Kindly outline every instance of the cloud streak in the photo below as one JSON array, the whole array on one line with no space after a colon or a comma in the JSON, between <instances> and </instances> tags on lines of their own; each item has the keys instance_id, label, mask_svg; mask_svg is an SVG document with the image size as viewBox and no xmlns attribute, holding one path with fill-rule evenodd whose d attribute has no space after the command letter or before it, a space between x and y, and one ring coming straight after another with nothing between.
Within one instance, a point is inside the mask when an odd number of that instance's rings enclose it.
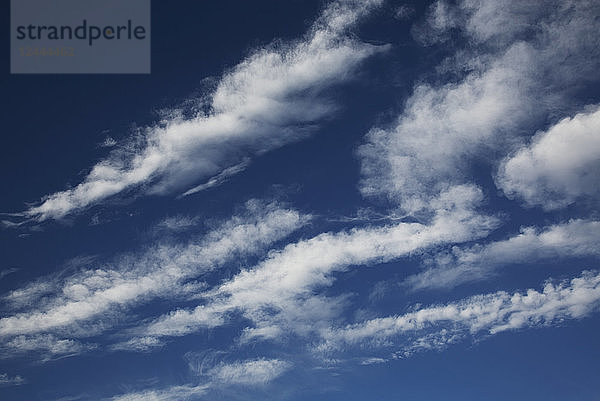
<instances>
[{"instance_id":1,"label":"cloud streak","mask_svg":"<svg viewBox=\"0 0 600 401\"><path fill-rule=\"evenodd\" d=\"M439 253L432 262L435 266L415 275L408 277L403 283L412 289L417 290L440 288L449 289L463 283L486 279L496 275L500 267L509 265L530 263L551 260L583 257L590 256L600 256L600 250L597 245L600 241L600 222L577 219L564 223L550 226L540 230L533 227L525 227L521 229L521 233L505 240L479 244L466 248L453 247L450 253Z\"/></svg>"},{"instance_id":2,"label":"cloud streak","mask_svg":"<svg viewBox=\"0 0 600 401\"><path fill-rule=\"evenodd\" d=\"M226 363L222 362L198 373L205 381L201 384L195 385L191 384L170 386L165 388L128 393L113 397L111 401L162 401L188 399L197 399L213 390L231 386L239 386L250 387L263 386L276 379L290 369L292 364L284 360L259 358L260 359L243 360Z\"/></svg>"},{"instance_id":3,"label":"cloud streak","mask_svg":"<svg viewBox=\"0 0 600 401\"><path fill-rule=\"evenodd\" d=\"M54 287L38 289L38 286L28 287L24 290L10 293L8 298L35 296L42 290L47 291L45 309L34 308L0 318L0 337L8 348L29 349L21 347L11 347L15 342L33 346L39 343L36 339L49 339L54 336L27 338L38 333L53 333L59 336L88 336L103 330L101 322L130 307L160 297L186 296L202 287L202 283L192 281L236 258L259 253L266 247L286 236L308 222L309 218L296 211L257 201L248 201L245 213L231 218L212 230L203 237L183 245L161 245L152 247L142 254L117 260L117 267L112 269L101 268L84 270L63 280L61 284ZM50 350L57 349L62 352L64 346L71 344L70 339L50 345L43 341L40 347ZM80 324L84 324L92 319L94 325L77 330Z\"/></svg>"},{"instance_id":4,"label":"cloud streak","mask_svg":"<svg viewBox=\"0 0 600 401\"><path fill-rule=\"evenodd\" d=\"M289 362L275 359L266 359L262 358L260 359L250 360L232 363L223 363L216 366L209 370L207 374L211 377L213 381L226 384L255 385L264 385L280 376L285 372L290 369L291 365Z\"/></svg>"},{"instance_id":5,"label":"cloud streak","mask_svg":"<svg viewBox=\"0 0 600 401\"><path fill-rule=\"evenodd\" d=\"M434 203L437 207L437 214L430 225L418 223L403 223L381 227L354 229L348 232L324 233L312 238L287 245L282 250L270 253L266 259L253 268L243 270L231 279L201 296L210 301L191 310L179 309L158 319L140 331L140 337L182 336L203 328L209 328L223 325L228 320L222 319L236 310L255 324L244 333L246 339L254 337L271 338L286 330L301 332L311 331L336 309L336 303L313 294L320 288L331 286L334 281L333 273L348 271L351 267L382 263L402 257L424 248L445 244L471 240L485 236L496 226L497 221L494 217L480 215L473 210L482 199L481 193L474 187L458 187L440 196ZM302 311L314 311L314 316Z\"/></svg>"},{"instance_id":6,"label":"cloud streak","mask_svg":"<svg viewBox=\"0 0 600 401\"><path fill-rule=\"evenodd\" d=\"M205 385L194 386L192 385L181 385L179 386L173 386L162 389L158 389L127 393L111 398L112 401L160 401L183 400L196 399L206 393L209 388Z\"/></svg>"},{"instance_id":7,"label":"cloud streak","mask_svg":"<svg viewBox=\"0 0 600 401\"><path fill-rule=\"evenodd\" d=\"M409 313L370 320L337 329L332 329L324 333L325 340L319 347L320 352L361 345L370 346L385 346L391 343L402 347L401 356L422 349L431 349L442 348L467 336L477 337L530 327L546 326L567 319L576 319L584 317L597 310L600 305L600 273L593 271L589 271L569 281L558 283L547 282L541 291L530 289L524 292L509 293L504 291L493 293L473 296L458 302L415 309Z\"/></svg>"},{"instance_id":8,"label":"cloud streak","mask_svg":"<svg viewBox=\"0 0 600 401\"><path fill-rule=\"evenodd\" d=\"M38 222L50 219L58 219L86 208L117 194L166 194L207 177L213 177L208 186L192 188L188 194L221 183L224 177L242 169L244 160L305 137L321 122L332 115L337 107L324 93L325 89L349 79L360 62L385 48L358 42L346 36L346 32L382 0L359 1L342 0L327 7L303 39L290 43L277 43L256 51L231 70L224 74L213 93L205 100L209 110L190 119L175 111L155 125L141 130L128 147L115 151L94 166L84 180L73 188L46 196L41 203L26 210L23 215Z\"/></svg>"}]
</instances>

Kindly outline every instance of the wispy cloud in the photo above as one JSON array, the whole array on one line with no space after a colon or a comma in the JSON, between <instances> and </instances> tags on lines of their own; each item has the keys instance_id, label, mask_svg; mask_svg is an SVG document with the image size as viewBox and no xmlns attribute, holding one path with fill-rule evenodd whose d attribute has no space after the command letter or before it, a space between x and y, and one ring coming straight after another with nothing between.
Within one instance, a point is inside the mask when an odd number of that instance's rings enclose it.
<instances>
[{"instance_id":1,"label":"wispy cloud","mask_svg":"<svg viewBox=\"0 0 600 401\"><path fill-rule=\"evenodd\" d=\"M388 361L385 358L375 357L364 358L361 362L360 361L361 365L370 365L384 363Z\"/></svg>"},{"instance_id":2,"label":"wispy cloud","mask_svg":"<svg viewBox=\"0 0 600 401\"><path fill-rule=\"evenodd\" d=\"M228 384L255 385L263 385L268 383L281 375L291 367L290 362L274 359L266 359L262 359L248 360L239 362L229 363L222 363L210 369L207 373L213 381Z\"/></svg>"},{"instance_id":3,"label":"wispy cloud","mask_svg":"<svg viewBox=\"0 0 600 401\"><path fill-rule=\"evenodd\" d=\"M36 296L41 291L47 291L45 308L35 308L0 318L0 335L9 345L15 342L31 343L31 338L19 336L43 333L72 336L80 332L79 336L88 336L102 329L102 320L109 319L124 308L159 297L183 295L203 285L186 282L221 266L232 259L259 252L270 244L283 238L307 222L309 218L293 210L280 208L275 204L267 204L257 201L249 201L245 214L232 217L201 238L182 245L161 245L152 247L143 253L132 258L127 256L116 260L116 268L109 269L103 268L87 269L63 279L60 286L38 289L37 285L18 293L18 297ZM84 323L93 318L96 330L75 330L80 323ZM8 296L15 299L15 291ZM57 344L71 344L67 342Z\"/></svg>"},{"instance_id":4,"label":"wispy cloud","mask_svg":"<svg viewBox=\"0 0 600 401\"><path fill-rule=\"evenodd\" d=\"M36 280L31 282L20 288L11 291L2 297L2 301L8 305L13 310L25 307L31 305L31 303L41 298L55 290L57 285L53 280Z\"/></svg>"},{"instance_id":5,"label":"wispy cloud","mask_svg":"<svg viewBox=\"0 0 600 401\"><path fill-rule=\"evenodd\" d=\"M564 223L550 226L540 230L533 227L524 227L519 234L504 240L475 245L467 248L453 247L450 253L440 253L433 260L434 266L422 272L407 278L405 284L413 289L450 288L462 283L475 281L489 278L497 274L500 266L546 261L550 259L556 260L589 256L600 256L600 250L597 245L600 241L600 222L577 219Z\"/></svg>"},{"instance_id":6,"label":"wispy cloud","mask_svg":"<svg viewBox=\"0 0 600 401\"><path fill-rule=\"evenodd\" d=\"M4 358L8 358L16 356L30 355L35 354L36 358L39 362L46 362L52 360L76 355L93 350L97 348L97 344L89 343L84 343L76 340L65 338L51 334L37 334L33 335L19 335L3 340L0 346Z\"/></svg>"},{"instance_id":7,"label":"wispy cloud","mask_svg":"<svg viewBox=\"0 0 600 401\"><path fill-rule=\"evenodd\" d=\"M284 360L259 358L260 359L243 360L226 363L222 362L214 366L205 366L199 371L197 380L202 381L202 384L195 384L177 385L164 388L129 393L113 397L111 401L160 401L190 399L197 399L213 390L217 390L229 386L263 386L280 376L290 369L292 364Z\"/></svg>"},{"instance_id":8,"label":"wispy cloud","mask_svg":"<svg viewBox=\"0 0 600 401\"><path fill-rule=\"evenodd\" d=\"M26 381L24 378L18 375L14 376L10 376L6 373L0 373L0 387L7 386L16 386L24 384Z\"/></svg>"},{"instance_id":9,"label":"wispy cloud","mask_svg":"<svg viewBox=\"0 0 600 401\"><path fill-rule=\"evenodd\" d=\"M243 160L305 137L316 125L332 115L338 106L323 92L327 87L348 80L360 62L384 48L362 43L348 37L345 33L373 7L379 4L381 0L358 1L340 0L326 8L302 40L290 43L277 43L256 51L231 70L224 74L213 93L206 100L208 111L188 119L175 110L156 125L141 129L129 146L114 151L108 158L97 163L83 181L73 188L46 196L39 205L30 208L23 213L25 217L38 221L61 218L127 190L142 193L165 194L210 176L223 178L224 170L231 174L240 169Z\"/></svg>"},{"instance_id":10,"label":"wispy cloud","mask_svg":"<svg viewBox=\"0 0 600 401\"><path fill-rule=\"evenodd\" d=\"M174 216L170 216L165 218L156 225L155 229L159 232L180 232L188 230L192 228L201 224L201 218L198 216L192 216L176 215Z\"/></svg>"},{"instance_id":11,"label":"wispy cloud","mask_svg":"<svg viewBox=\"0 0 600 401\"><path fill-rule=\"evenodd\" d=\"M0 273L0 280L9 275L18 271L20 269L18 268L6 268L8 269L1 270Z\"/></svg>"},{"instance_id":12,"label":"wispy cloud","mask_svg":"<svg viewBox=\"0 0 600 401\"><path fill-rule=\"evenodd\" d=\"M588 82L598 82L600 5L593 1L562 1L459 0L434 2L412 33L418 43L446 55L431 74L420 77L393 122L372 127L359 149L362 176L358 186L367 203L373 197L387 197L384 207L368 205L350 217L324 222L281 203L250 200L242 211L212 225L203 225L201 216L172 213L155 225L149 237L154 241L133 252L106 260L78 258L67 271L37 279L5 294L0 327L0 349L6 358L34 355L43 361L80 354L91 350L143 352L179 349L173 342L191 334L203 333L202 353L185 355L192 373L190 381L165 381L155 388L127 388L112 401L192 399L211 398L211 392L261 392L310 364L345 359L359 365L377 364L470 339L477 340L506 331L554 325L591 314L600 308L600 272L587 271L569 281L547 281L542 289L510 290L487 293L481 290L428 306L418 304L398 305L394 315L378 311L379 303L419 261L425 268L404 280L405 289L431 290L486 279L503 271L551 260L577 269L577 263L599 257L600 222L585 202L575 215L566 205L598 196L597 177L600 173L600 107L584 106L590 97L579 96ZM37 222L63 218L117 195L175 194L182 198L220 185L249 166L256 156L306 137L337 112L343 99L331 99L328 89L353 77L361 62L389 47L362 43L349 31L382 0L338 0L327 6L304 37L292 42L276 42L256 51L224 74L202 102L202 111L191 116L188 110L168 110L161 122L137 131L129 141L106 141L113 149L76 187L47 196L19 217ZM519 231L498 231L504 219L519 217L497 207L541 206ZM406 6L396 8L395 19L409 19L417 10ZM351 310L354 298L366 301L361 310ZM385 267L376 277L364 271Z\"/></svg>"},{"instance_id":13,"label":"wispy cloud","mask_svg":"<svg viewBox=\"0 0 600 401\"><path fill-rule=\"evenodd\" d=\"M417 305L409 313L373 319L350 325L337 327L333 326L322 327L317 330L320 340L311 346L316 355L323 355L325 361L349 351L355 355L358 350L384 349L391 353L390 358L374 357L358 358L361 365L384 363L391 359L404 358L421 351L439 350L468 338L479 339L506 331L553 325L568 319L580 319L600 308L600 272L587 271L569 281L555 282L547 281L541 291L533 289L511 293L503 291L487 294L476 295L459 301L425 307ZM234 362L218 362L202 353L190 367L205 381L200 385L175 386L163 389L132 393L114 398L114 400L171 399L193 396L231 385L253 386L265 384L287 372L292 366L288 361L261 358Z\"/></svg>"},{"instance_id":14,"label":"wispy cloud","mask_svg":"<svg viewBox=\"0 0 600 401\"><path fill-rule=\"evenodd\" d=\"M184 400L196 399L206 393L208 387L204 385L195 386L191 385L181 385L179 386L172 386L162 389L148 390L128 393L111 398L112 401L161 401Z\"/></svg>"},{"instance_id":15,"label":"wispy cloud","mask_svg":"<svg viewBox=\"0 0 600 401\"><path fill-rule=\"evenodd\" d=\"M600 274L596 272L584 272L581 276L574 278L568 282L555 283L547 282L541 292L530 288L524 292L509 293L504 291L473 296L458 302L426 307L419 307L406 314L374 319L340 328L330 329L324 333L324 342L318 347L321 352L361 345L372 346L389 346L402 348L399 355L405 355L418 350L441 348L469 336L478 337L495 334L509 330L548 325L567 319L581 318L598 309L600 305Z\"/></svg>"},{"instance_id":16,"label":"wispy cloud","mask_svg":"<svg viewBox=\"0 0 600 401\"><path fill-rule=\"evenodd\" d=\"M240 163L225 169L215 176L211 178L206 182L190 189L183 193L181 196L188 196L199 192L222 184L229 178L234 175L246 169L250 163L250 159L246 159Z\"/></svg>"},{"instance_id":17,"label":"wispy cloud","mask_svg":"<svg viewBox=\"0 0 600 401\"><path fill-rule=\"evenodd\" d=\"M103 147L108 148L115 146L117 143L117 141L113 138L109 136L108 135L105 139L99 146Z\"/></svg>"},{"instance_id":18,"label":"wispy cloud","mask_svg":"<svg viewBox=\"0 0 600 401\"><path fill-rule=\"evenodd\" d=\"M287 245L282 250L270 253L269 257L255 267L243 271L214 289L201 295L210 301L192 310L177 310L156 320L139 333L143 337L181 336L206 327L213 327L224 324L223 317L234 311L240 311L256 325L243 334L247 338L253 335L264 338L278 335L282 330L311 331L315 324L321 324L337 309L338 305L314 294L319 288L333 285L333 273L345 271L354 266L385 262L408 255L417 250L436 245L466 241L486 236L498 223L495 218L478 214L472 209L482 200L480 191L470 187L462 187L443 194L431 204L436 205L437 214L430 225L418 223L402 223L389 226L355 229L348 232L324 233L312 238ZM314 316L305 311L314 311Z\"/></svg>"}]
</instances>

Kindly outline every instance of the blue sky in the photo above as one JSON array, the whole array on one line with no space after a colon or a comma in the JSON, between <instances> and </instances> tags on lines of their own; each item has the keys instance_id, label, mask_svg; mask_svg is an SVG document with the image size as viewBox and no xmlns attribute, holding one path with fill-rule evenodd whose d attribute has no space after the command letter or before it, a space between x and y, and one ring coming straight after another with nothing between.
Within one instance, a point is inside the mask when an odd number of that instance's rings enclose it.
<instances>
[{"instance_id":1,"label":"blue sky","mask_svg":"<svg viewBox=\"0 0 600 401\"><path fill-rule=\"evenodd\" d=\"M599 5L593 1L470 1L411 3L378 0L300 1L216 2L152 2L152 75L9 75L6 67L1 79L6 97L1 165L3 181L0 278L0 398L8 400L493 400L591 400L600 397L598 380L600 280L600 222L598 214L600 160Z\"/></svg>"}]
</instances>

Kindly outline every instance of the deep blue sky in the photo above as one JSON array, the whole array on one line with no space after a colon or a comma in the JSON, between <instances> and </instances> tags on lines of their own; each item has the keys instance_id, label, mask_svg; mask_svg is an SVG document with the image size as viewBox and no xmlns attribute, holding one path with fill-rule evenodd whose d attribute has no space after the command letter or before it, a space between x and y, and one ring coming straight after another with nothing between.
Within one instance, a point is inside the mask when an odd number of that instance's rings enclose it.
<instances>
[{"instance_id":1,"label":"deep blue sky","mask_svg":"<svg viewBox=\"0 0 600 401\"><path fill-rule=\"evenodd\" d=\"M3 133L0 162L4 189L0 208L5 222L0 230L0 400L192 399L393 400L599 400L598 365L600 354L598 306L600 302L598 192L600 118L597 72L600 57L595 32L600 8L592 2L531 2L520 6L511 2L403 2L243 1L152 2L152 73L148 75L9 75L9 4L4 2ZM149 127L145 137L157 138L165 163L148 177L102 198L92 198L90 187L81 191L82 204L69 203L63 214L46 201L53 193L71 196L81 182L101 186L89 173L95 165L118 166L119 176L100 178L122 183L133 159L153 147L145 143L132 145L135 127ZM189 312L203 304L210 316L171 321L175 311ZM149 277L159 278L131 299L120 285L126 280L132 289ZM236 236L234 227L258 226L272 218L274 222L258 234ZM231 129L207 124L222 115L242 123ZM221 237L238 247L221 255L213 240ZM183 198L181 194L216 177L217 184ZM267 53L280 57L280 72L257 56ZM277 333L243 340L253 328ZM462 309L464 313L438 318L443 307ZM383 330L382 318L409 322ZM374 330L350 340L350 331L368 326ZM161 112L174 128L160 132ZM342 29L330 24L337 14L345 17ZM143 349L133 346L150 338L157 343ZM211 106L201 113L195 106L201 98ZM165 272L173 267L179 278L171 282ZM520 304L514 294L530 295L532 300ZM169 112L184 109L183 123ZM244 281L255 273L262 278L246 286ZM314 41L313 34L327 37L326 45ZM346 51L343 62L335 60L336 51ZM189 136L177 125L191 123ZM219 106L219 92L231 95ZM15 302L19 289L31 290ZM269 238L252 246L260 234ZM117 145L101 146L110 137ZM217 139L204 140L213 129Z\"/></svg>"}]
</instances>

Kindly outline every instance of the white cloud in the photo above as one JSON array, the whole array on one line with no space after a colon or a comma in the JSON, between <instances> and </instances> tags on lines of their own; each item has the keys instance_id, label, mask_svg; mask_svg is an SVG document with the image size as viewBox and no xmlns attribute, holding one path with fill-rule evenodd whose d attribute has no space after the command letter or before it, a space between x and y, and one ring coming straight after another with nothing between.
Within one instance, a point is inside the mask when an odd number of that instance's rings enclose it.
<instances>
[{"instance_id":1,"label":"white cloud","mask_svg":"<svg viewBox=\"0 0 600 401\"><path fill-rule=\"evenodd\" d=\"M21 355L28 353L34 353L37 359L44 362L54 359L80 354L97 348L97 344L84 343L71 339L66 339L50 334L41 334L39 335L19 335L2 342L0 345L4 358L8 358Z\"/></svg>"},{"instance_id":2,"label":"white cloud","mask_svg":"<svg viewBox=\"0 0 600 401\"><path fill-rule=\"evenodd\" d=\"M7 386L15 386L24 384L26 382L24 378L18 375L14 376L10 376L6 373L0 373L0 387Z\"/></svg>"},{"instance_id":3,"label":"white cloud","mask_svg":"<svg viewBox=\"0 0 600 401\"><path fill-rule=\"evenodd\" d=\"M155 229L160 232L161 231L178 232L185 231L198 225L201 223L201 218L198 216L191 216L178 215L174 216L170 216L165 218L157 224Z\"/></svg>"},{"instance_id":4,"label":"white cloud","mask_svg":"<svg viewBox=\"0 0 600 401\"><path fill-rule=\"evenodd\" d=\"M184 400L188 400L197 399L207 392L209 386L203 385L196 386L190 385L182 385L178 386L173 386L162 389L150 390L128 393L111 398L112 401L161 401Z\"/></svg>"},{"instance_id":5,"label":"white cloud","mask_svg":"<svg viewBox=\"0 0 600 401\"><path fill-rule=\"evenodd\" d=\"M230 312L241 311L255 326L244 331L242 340L247 341L252 338L272 338L285 331L304 333L315 330L316 326L334 318L339 311L342 300L329 299L315 294L318 289L333 284L333 273L347 271L351 266L381 263L402 257L421 249L442 244L462 242L485 236L497 225L496 218L479 215L472 210L481 200L481 193L475 188L466 186L454 188L432 201L438 212L430 225L418 223L402 223L388 226L354 229L348 232L324 233L312 238L289 244L279 251L272 251L266 259L253 268L244 270L219 286L201 295L208 301L192 310L179 309L158 319L148 326L140 330L140 336L181 336L200 329L222 325Z\"/></svg>"},{"instance_id":6,"label":"white cloud","mask_svg":"<svg viewBox=\"0 0 600 401\"><path fill-rule=\"evenodd\" d=\"M188 242L153 246L138 254L117 259L113 268L82 268L78 273L49 283L37 282L5 296L24 309L0 319L0 337L6 350L41 351L61 356L81 352L89 346L74 340L113 329L116 315L153 298L200 300L196 308L177 304L169 314L146 316L104 341L119 340L106 349L148 351L164 346L167 337L181 336L208 328L227 325L240 333L232 347L235 351L261 340L286 341L299 338L298 348L310 347L314 338L324 341L315 348L325 353L361 347L400 347L398 357L508 330L541 326L588 315L600 306L600 273L588 272L568 282L545 284L544 289L484 294L440 305L416 306L407 313L363 321L372 312L354 311L355 324L345 325L343 310L349 298L343 285L330 291L338 276L358 267L364 268L487 237L499 224L499 218L481 213L483 193L473 182L472 161L493 166L523 142L518 136L535 121L562 114L572 105L561 105L561 92L582 74L568 74L579 63L589 41L574 41L582 32L595 34L598 23L585 0L569 9L549 7L548 3L477 0L435 3L428 21L431 32L414 30L424 44L451 38L450 30L461 31L469 43L440 65L437 72L455 77L450 83L418 83L393 127L372 129L359 153L363 158L362 193L387 196L404 210L389 212L406 216L380 220L390 224L327 232L293 242L263 254L311 218L278 206L250 202L248 213L231 219L202 238ZM176 114L141 133L141 145L116 149L110 158L97 164L84 182L72 189L52 195L26 213L35 220L59 218L126 190L143 188L151 193L181 192L185 196L220 184L248 166L253 156L302 137L336 109L322 90L349 77L358 63L379 49L344 37L343 32L379 1L346 0L331 4L302 41L260 49L223 76L207 102L211 111L190 119ZM526 263L551 258L596 255L600 222L581 219L539 229L531 226L507 240L452 248L450 254L438 254L435 267L407 280L413 288L455 285L462 281L487 277L503 264ZM263 386L291 369L290 361L260 358L203 364L194 383L120 395L113 401L197 399L216 387ZM262 257L259 262L212 286L201 281L206 272L249 255ZM535 137L532 145L515 153L530 152L530 163L538 162L537 148L554 150L555 144L565 140L565 133L551 134L556 127ZM173 216L160 223L158 229L178 233L197 224L198 217ZM351 358L363 365L386 362L386 357ZM379 284L368 298L375 301L387 290ZM600 110L559 123L571 126L576 119L591 118ZM28 300L44 298L45 307L28 306ZM581 144L567 143L563 148L579 153ZM565 171L575 169L568 153ZM576 179L567 183L579 187L574 198L583 192ZM592 62L580 66L587 72Z\"/></svg>"},{"instance_id":7,"label":"white cloud","mask_svg":"<svg viewBox=\"0 0 600 401\"><path fill-rule=\"evenodd\" d=\"M34 302L51 293L56 289L56 284L51 280L36 280L20 288L11 291L2 297L2 301L9 305L12 310L29 306Z\"/></svg>"},{"instance_id":8,"label":"white cloud","mask_svg":"<svg viewBox=\"0 0 600 401\"><path fill-rule=\"evenodd\" d=\"M220 185L226 181L230 177L246 169L250 163L250 159L246 159L240 163L225 169L215 176L211 178L206 182L190 189L183 193L181 196L188 196L201 191Z\"/></svg>"},{"instance_id":9,"label":"white cloud","mask_svg":"<svg viewBox=\"0 0 600 401\"><path fill-rule=\"evenodd\" d=\"M143 352L150 351L155 348L161 347L165 344L158 339L154 337L136 337L126 341L114 344L110 348L117 351L130 351Z\"/></svg>"},{"instance_id":10,"label":"white cloud","mask_svg":"<svg viewBox=\"0 0 600 401\"><path fill-rule=\"evenodd\" d=\"M548 281L541 292L530 288L524 292L509 293L502 291L496 293L473 296L458 302L420 308L402 315L374 319L323 332L324 342L318 346L318 350L326 352L353 346L401 346L403 350L400 354L413 352L420 349L440 348L460 340L469 335L476 337L529 327L549 325L567 319L581 318L597 310L600 305L600 272L584 272L581 276L574 278L570 281L554 284Z\"/></svg>"},{"instance_id":11,"label":"white cloud","mask_svg":"<svg viewBox=\"0 0 600 401\"><path fill-rule=\"evenodd\" d=\"M519 263L526 263L551 259L572 258L588 256L600 256L600 222L577 219L565 223L549 226L542 230L531 227L522 228L521 233L506 240L492 242L485 244L479 244L466 248L454 247L450 253L440 253L435 259L435 266L415 275L408 277L404 283L413 289L438 288L451 288L461 283L485 279L495 274L500 266Z\"/></svg>"},{"instance_id":12,"label":"white cloud","mask_svg":"<svg viewBox=\"0 0 600 401\"><path fill-rule=\"evenodd\" d=\"M278 377L291 368L291 363L276 359L256 359L230 363L223 363L216 366L209 370L207 374L213 381L226 384L257 385L264 385Z\"/></svg>"},{"instance_id":13,"label":"white cloud","mask_svg":"<svg viewBox=\"0 0 600 401\"><path fill-rule=\"evenodd\" d=\"M529 2L525 5L520 2L483 0L476 1L464 0L454 5L441 1L433 4L425 31L430 40L441 40L454 28L464 36L464 45L440 65L442 84L418 83L396 121L388 128L374 128L367 134L367 142L359 149L362 165L361 191L368 196L386 196L399 204L406 213L413 214L428 208L429 199L449 186L473 181L473 163L487 164L490 169L519 142L519 135L534 123L573 107L567 98L587 83L599 66L600 54L596 32L600 24L593 16L598 14L600 7L592 2ZM449 83L447 78L449 73L454 77Z\"/></svg>"},{"instance_id":14,"label":"white cloud","mask_svg":"<svg viewBox=\"0 0 600 401\"><path fill-rule=\"evenodd\" d=\"M223 284L216 293L230 295L238 305L258 305L270 302L269 299L280 299L307 293L316 287L330 284L332 280L331 273L345 270L351 266L385 262L408 254L418 249L447 242L458 242L477 238L488 233L491 227L495 227L495 219L475 214L472 210L464 209L462 204L447 203L443 196L437 200L440 204L438 214L429 226L418 223L404 223L376 228L356 229L335 234L323 233L311 239L288 245L281 252L274 252L256 268L242 272L230 282ZM473 188L467 187L457 191L460 202L464 202L463 196L470 197L469 202L477 202L481 194ZM450 202L455 202L457 195L452 193ZM442 202L449 209L442 209Z\"/></svg>"},{"instance_id":15,"label":"white cloud","mask_svg":"<svg viewBox=\"0 0 600 401\"><path fill-rule=\"evenodd\" d=\"M261 252L264 248L288 235L306 223L309 218L295 211L256 201L250 201L244 214L233 217L216 227L202 238L183 245L165 245L155 246L134 257L127 256L117 260L115 269L86 269L62 280L61 285L55 288L46 298L45 307L33 307L26 311L0 318L0 336L8 342L17 341L19 335L49 332L54 332L58 335L85 336L90 327L79 328L79 324L93 319L94 333L102 329L105 320L131 306L158 297L184 295L191 290L197 291L203 285L186 282L221 266L234 258ZM36 290L20 292L19 297L38 294ZM14 298L14 292L9 294Z\"/></svg>"},{"instance_id":16,"label":"white cloud","mask_svg":"<svg viewBox=\"0 0 600 401\"><path fill-rule=\"evenodd\" d=\"M460 84L448 84L438 88L423 83L416 87L397 123L390 129L374 129L367 135L368 142L358 150L363 159L363 178L360 190L367 195L385 195L399 202L407 213L414 213L428 206L428 200L452 184L465 182L468 175L468 158L476 154L488 154L491 148L505 141L502 136L515 127L517 123L528 115L529 105L526 101L527 84L522 82L522 71L515 71L515 65L530 65L531 50L527 45L518 44L508 50L482 72L478 71L469 75Z\"/></svg>"},{"instance_id":17,"label":"white cloud","mask_svg":"<svg viewBox=\"0 0 600 401\"><path fill-rule=\"evenodd\" d=\"M417 42L423 45L427 46L448 40L449 36L449 32L452 28L456 28L461 22L460 20L462 16L456 8L449 5L447 1L437 1L430 5L425 21L417 23L412 27L412 35Z\"/></svg>"},{"instance_id":18,"label":"white cloud","mask_svg":"<svg viewBox=\"0 0 600 401\"><path fill-rule=\"evenodd\" d=\"M210 367L201 366L197 373L200 378L206 378L205 383L197 385L191 384L171 386L165 388L133 392L113 397L111 401L163 401L197 399L206 395L209 391L234 385L251 386L264 386L283 374L292 367L291 363L284 360L259 358L226 363L222 362Z\"/></svg>"},{"instance_id":19,"label":"white cloud","mask_svg":"<svg viewBox=\"0 0 600 401\"><path fill-rule=\"evenodd\" d=\"M457 29L470 41L470 46L482 44L495 48L499 48L520 40L530 40L532 36L541 33L537 39L546 47L550 42L554 45L554 49L544 49L545 54L576 50L576 60L564 61L552 66L561 69L568 65L572 66L576 65L588 72L588 68L597 62L578 50L590 50L589 56L600 54L596 46L600 39L589 34L593 32L596 22L594 18L600 8L595 0L524 0L517 2L509 0L461 0L454 2L440 0L432 4L427 15L427 24L423 27L417 27L417 39L428 44L449 40L448 30ZM574 42L574 38L580 38L579 42Z\"/></svg>"},{"instance_id":20,"label":"white cloud","mask_svg":"<svg viewBox=\"0 0 600 401\"><path fill-rule=\"evenodd\" d=\"M100 144L101 147L105 147L109 148L115 146L117 143L117 141L113 138L109 136L107 136L104 141Z\"/></svg>"},{"instance_id":21,"label":"white cloud","mask_svg":"<svg viewBox=\"0 0 600 401\"><path fill-rule=\"evenodd\" d=\"M291 43L277 43L255 52L223 76L214 91L206 101L210 110L190 119L183 117L176 110L155 126L141 130L128 148L114 150L108 158L97 163L83 181L74 188L48 195L39 205L29 208L23 215L37 221L61 218L127 190L154 193L167 193L205 178L219 175L237 165L245 159L279 147L304 137L317 125L336 110L336 105L323 93L324 89L348 79L361 61L385 48L359 42L346 36L345 32L373 7L379 4L381 0L358 1L340 0L327 7L308 33L302 40Z\"/></svg>"},{"instance_id":22,"label":"white cloud","mask_svg":"<svg viewBox=\"0 0 600 401\"><path fill-rule=\"evenodd\" d=\"M366 358L361 361L361 365L370 365L379 364L387 362L387 360L383 358L377 357L369 357L371 358Z\"/></svg>"},{"instance_id":23,"label":"white cloud","mask_svg":"<svg viewBox=\"0 0 600 401\"><path fill-rule=\"evenodd\" d=\"M400 6L394 11L394 18L401 21L408 20L414 15L416 11L414 7L405 4Z\"/></svg>"},{"instance_id":24,"label":"white cloud","mask_svg":"<svg viewBox=\"0 0 600 401\"><path fill-rule=\"evenodd\" d=\"M572 118L565 118L545 131L537 133L533 138L530 145L525 146L502 163L496 180L498 185L510 197L522 198L528 205L540 205L547 209L554 209L566 206L585 196L597 196L600 191L599 181L600 173L600 108L596 106L589 112L577 114Z\"/></svg>"},{"instance_id":25,"label":"white cloud","mask_svg":"<svg viewBox=\"0 0 600 401\"><path fill-rule=\"evenodd\" d=\"M0 270L0 280L7 276L16 272L19 271L19 268L8 268L6 269Z\"/></svg>"}]
</instances>

